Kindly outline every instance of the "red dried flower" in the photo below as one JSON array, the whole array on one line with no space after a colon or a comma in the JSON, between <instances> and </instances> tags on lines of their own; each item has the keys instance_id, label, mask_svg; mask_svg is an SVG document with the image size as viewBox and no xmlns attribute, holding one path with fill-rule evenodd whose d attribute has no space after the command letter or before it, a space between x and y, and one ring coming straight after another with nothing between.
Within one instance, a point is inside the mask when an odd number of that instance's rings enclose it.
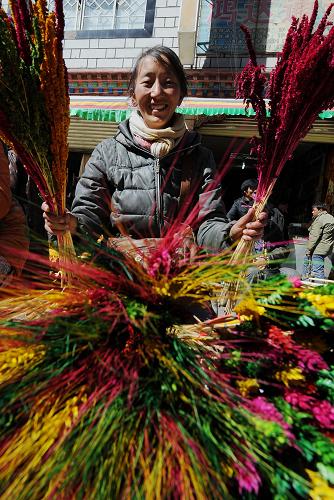
<instances>
[{"instance_id":1,"label":"red dried flower","mask_svg":"<svg viewBox=\"0 0 334 500\"><path fill-rule=\"evenodd\" d=\"M290 334L282 330L276 326L271 326L268 331L268 343L272 345L277 349L283 350L287 354L295 356L298 361L298 366L304 370L313 371L317 371L329 368L327 364L318 352L303 348L303 347L295 343Z\"/></svg>"},{"instance_id":2,"label":"red dried flower","mask_svg":"<svg viewBox=\"0 0 334 500\"><path fill-rule=\"evenodd\" d=\"M270 326L269 330L268 331L268 342L275 347L283 350L288 353L292 352L294 342L293 341L290 335L285 332L278 327L276 326Z\"/></svg>"},{"instance_id":3,"label":"red dried flower","mask_svg":"<svg viewBox=\"0 0 334 500\"><path fill-rule=\"evenodd\" d=\"M11 1L11 7L14 20L16 34L16 38L21 57L29 67L31 63L31 59L29 43L28 38L26 34L31 32L31 20L26 0Z\"/></svg>"},{"instance_id":4,"label":"red dried flower","mask_svg":"<svg viewBox=\"0 0 334 500\"><path fill-rule=\"evenodd\" d=\"M254 51L248 30L243 27L250 56L249 62L237 80L237 96L251 102L256 114L260 138L253 143L253 152L257 153L258 161L257 166L259 181L257 192L257 202L268 198L279 175L287 160L290 159L299 142L306 134L321 111L334 105L334 26L331 27L326 35L325 30L329 26L328 17L334 4L330 5L315 31L313 30L318 10L318 2L315 1L311 17L304 15L300 21L293 18L282 51L278 56L277 64L270 74L270 79L266 95L269 99L270 117L265 114L265 100L261 91L265 85L263 69L257 65Z\"/></svg>"}]
</instances>

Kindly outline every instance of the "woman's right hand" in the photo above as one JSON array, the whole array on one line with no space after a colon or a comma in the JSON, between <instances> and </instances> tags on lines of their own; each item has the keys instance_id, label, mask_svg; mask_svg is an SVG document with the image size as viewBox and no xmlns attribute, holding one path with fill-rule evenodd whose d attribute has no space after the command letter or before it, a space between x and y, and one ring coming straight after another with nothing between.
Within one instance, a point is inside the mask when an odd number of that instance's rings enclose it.
<instances>
[{"instance_id":1,"label":"woman's right hand","mask_svg":"<svg viewBox=\"0 0 334 500\"><path fill-rule=\"evenodd\" d=\"M253 221L253 217L255 212L254 208L250 208L247 213L238 220L232 227L230 231L230 238L234 241L241 239L248 241L262 239L263 237L264 228L267 222L268 216L267 212L261 212L258 217L256 221Z\"/></svg>"},{"instance_id":2,"label":"woman's right hand","mask_svg":"<svg viewBox=\"0 0 334 500\"><path fill-rule=\"evenodd\" d=\"M76 217L67 210L64 215L59 216L51 213L49 206L44 201L41 207L43 211L44 225L45 228L48 233L56 235L61 235L68 231L70 231L73 235L76 231L78 222Z\"/></svg>"}]
</instances>

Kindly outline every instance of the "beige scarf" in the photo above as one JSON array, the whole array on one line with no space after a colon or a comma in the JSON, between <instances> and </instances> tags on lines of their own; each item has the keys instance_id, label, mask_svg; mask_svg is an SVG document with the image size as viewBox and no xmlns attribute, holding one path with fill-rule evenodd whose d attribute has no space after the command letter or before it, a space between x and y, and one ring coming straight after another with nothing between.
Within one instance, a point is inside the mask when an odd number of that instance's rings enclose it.
<instances>
[{"instance_id":1,"label":"beige scarf","mask_svg":"<svg viewBox=\"0 0 334 500\"><path fill-rule=\"evenodd\" d=\"M187 129L183 115L175 113L173 122L171 126L163 129L151 129L146 126L142 117L139 112L136 110L131 113L129 122L130 130L135 139L139 138L138 143L148 148L155 157L160 158L166 155L176 146L183 136Z\"/></svg>"}]
</instances>

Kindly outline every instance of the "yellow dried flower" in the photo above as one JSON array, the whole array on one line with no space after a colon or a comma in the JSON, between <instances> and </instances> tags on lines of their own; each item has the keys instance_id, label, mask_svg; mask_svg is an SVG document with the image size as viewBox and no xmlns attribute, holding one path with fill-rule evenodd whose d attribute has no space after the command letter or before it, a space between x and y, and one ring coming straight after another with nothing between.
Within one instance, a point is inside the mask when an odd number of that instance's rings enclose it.
<instances>
[{"instance_id":1,"label":"yellow dried flower","mask_svg":"<svg viewBox=\"0 0 334 500\"><path fill-rule=\"evenodd\" d=\"M297 367L295 368L291 368L291 369L278 372L275 375L276 379L282 382L286 387L290 387L291 383L295 382L304 381L305 379L301 369Z\"/></svg>"},{"instance_id":2,"label":"yellow dried flower","mask_svg":"<svg viewBox=\"0 0 334 500\"><path fill-rule=\"evenodd\" d=\"M245 397L249 396L250 393L258 390L259 389L259 385L256 379L248 379L244 380L241 380L237 381L237 385L242 396Z\"/></svg>"},{"instance_id":3,"label":"yellow dried flower","mask_svg":"<svg viewBox=\"0 0 334 500\"><path fill-rule=\"evenodd\" d=\"M306 299L310 302L311 302L314 307L325 316L328 315L334 311L334 296L330 295L321 295L312 293L303 292L305 293L300 293L300 297Z\"/></svg>"},{"instance_id":4,"label":"yellow dried flower","mask_svg":"<svg viewBox=\"0 0 334 500\"><path fill-rule=\"evenodd\" d=\"M168 285L168 283L165 283L155 287L155 291L158 295L163 296L171 296L170 289L170 288Z\"/></svg>"},{"instance_id":5,"label":"yellow dried flower","mask_svg":"<svg viewBox=\"0 0 334 500\"><path fill-rule=\"evenodd\" d=\"M253 319L253 315L248 316L246 315L240 315L239 318L241 322L250 321Z\"/></svg>"},{"instance_id":6,"label":"yellow dried flower","mask_svg":"<svg viewBox=\"0 0 334 500\"><path fill-rule=\"evenodd\" d=\"M330 486L326 480L322 478L322 476L317 472L306 469L306 471L309 476L311 480L312 487L309 493L309 497L313 500L332 500L334 497L334 488Z\"/></svg>"},{"instance_id":7,"label":"yellow dried flower","mask_svg":"<svg viewBox=\"0 0 334 500\"><path fill-rule=\"evenodd\" d=\"M237 304L235 308L235 312L236 312L242 316L246 317L247 319L251 319L254 317L263 315L265 313L265 309L263 306L259 306L255 300L251 298L248 298L243 300L238 304Z\"/></svg>"},{"instance_id":8,"label":"yellow dried flower","mask_svg":"<svg viewBox=\"0 0 334 500\"><path fill-rule=\"evenodd\" d=\"M59 258L59 254L58 249L57 249L53 247L49 246L49 258L51 262L58 262Z\"/></svg>"},{"instance_id":9,"label":"yellow dried flower","mask_svg":"<svg viewBox=\"0 0 334 500\"><path fill-rule=\"evenodd\" d=\"M0 352L0 385L6 382L22 375L29 369L30 369L41 361L45 355L45 351L42 346L36 345L38 346L26 347L28 346L20 347L15 347L8 351Z\"/></svg>"},{"instance_id":10,"label":"yellow dried flower","mask_svg":"<svg viewBox=\"0 0 334 500\"><path fill-rule=\"evenodd\" d=\"M224 473L227 477L232 478L234 476L235 472L233 468L225 463L222 462L221 464L221 468Z\"/></svg>"}]
</instances>

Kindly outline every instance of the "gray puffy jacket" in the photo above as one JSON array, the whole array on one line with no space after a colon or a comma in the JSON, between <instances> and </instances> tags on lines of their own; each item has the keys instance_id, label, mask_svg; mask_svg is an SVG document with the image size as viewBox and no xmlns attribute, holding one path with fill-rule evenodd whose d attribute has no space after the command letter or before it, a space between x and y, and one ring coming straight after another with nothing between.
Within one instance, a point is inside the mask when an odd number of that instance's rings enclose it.
<instances>
[{"instance_id":1,"label":"gray puffy jacket","mask_svg":"<svg viewBox=\"0 0 334 500\"><path fill-rule=\"evenodd\" d=\"M152 156L149 151L143 149L134 141L129 129L128 120L119 124L119 130L115 138L109 138L101 142L93 152L77 185L76 192L71 211L78 219L82 230L95 237L103 234L107 236L119 234L119 223L125 228L128 234L134 238L157 237L163 236L171 221L175 221L179 208L180 189L183 163L185 155L190 155L193 162L192 176L196 178L196 191L192 195L199 208L197 221L193 224L199 246L214 249L225 248L228 244L228 235L232 224L227 220L224 206L221 198L220 187L214 182L215 170L215 163L211 152L200 144L200 136L195 132L188 132L179 154L177 162L173 165L176 154L175 149L160 160Z\"/></svg>"}]
</instances>

